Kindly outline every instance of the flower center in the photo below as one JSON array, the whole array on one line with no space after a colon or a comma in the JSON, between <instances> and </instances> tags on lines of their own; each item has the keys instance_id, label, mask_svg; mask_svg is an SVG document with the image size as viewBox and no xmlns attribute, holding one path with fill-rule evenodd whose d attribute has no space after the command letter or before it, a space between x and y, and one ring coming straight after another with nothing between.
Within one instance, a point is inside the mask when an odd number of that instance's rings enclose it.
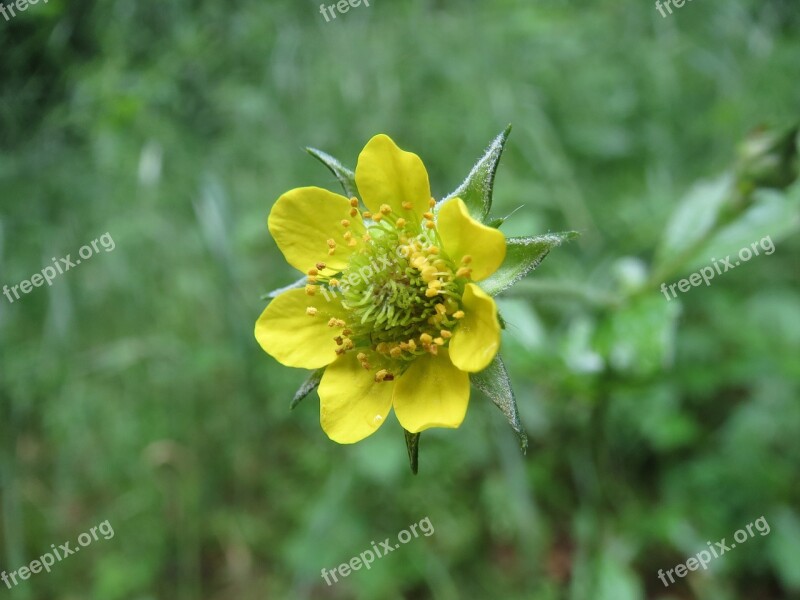
<instances>
[{"instance_id":1,"label":"flower center","mask_svg":"<svg viewBox=\"0 0 800 600\"><path fill-rule=\"evenodd\" d=\"M406 204L408 218L397 216L388 205L383 205L379 214L363 213L367 232L363 237L360 249L352 254L348 265L342 272L330 277L321 276L326 264L321 263L309 271L308 293L314 294L318 285L326 299L331 295L338 296L348 315L346 321L332 318L328 324L334 328L342 327L342 335L334 338L338 344L337 355L354 349L364 369L372 369L364 350L373 350L393 364L391 369L379 369L376 374L376 381L390 380L407 368L407 362L427 353L437 354L439 347L447 345L459 320L464 316L459 303L471 273L469 256L464 256L458 266L443 251L432 213L424 213L422 223ZM353 247L359 242L346 232L344 241ZM335 240L328 240L329 254L335 252ZM351 203L354 211L358 201L354 198ZM436 202L431 198L431 209Z\"/></svg>"}]
</instances>

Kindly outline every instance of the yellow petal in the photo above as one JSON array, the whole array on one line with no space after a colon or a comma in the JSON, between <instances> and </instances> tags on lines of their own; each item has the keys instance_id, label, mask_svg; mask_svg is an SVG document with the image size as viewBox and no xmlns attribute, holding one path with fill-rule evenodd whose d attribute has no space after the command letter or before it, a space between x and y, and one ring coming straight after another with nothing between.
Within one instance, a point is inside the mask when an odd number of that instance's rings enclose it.
<instances>
[{"instance_id":1,"label":"yellow petal","mask_svg":"<svg viewBox=\"0 0 800 600\"><path fill-rule=\"evenodd\" d=\"M348 444L357 442L372 434L382 425L391 409L393 389L395 385L394 381L375 382L375 370L366 371L358 361L356 352L350 350L327 368L321 381L318 391L321 400L320 409L320 423L329 438L341 444Z\"/></svg>"},{"instance_id":2,"label":"yellow petal","mask_svg":"<svg viewBox=\"0 0 800 600\"><path fill-rule=\"evenodd\" d=\"M416 433L432 427L458 428L466 415L470 392L470 383L468 374L455 367L451 361L445 348L440 348L438 355L426 355L414 360L408 369L395 383L393 403L397 417L403 427L410 432Z\"/></svg>"},{"instance_id":3,"label":"yellow petal","mask_svg":"<svg viewBox=\"0 0 800 600\"><path fill-rule=\"evenodd\" d=\"M359 156L355 173L356 184L365 204L373 213L377 213L383 204L388 204L397 215L404 218L412 212L420 215L429 210L429 201L431 197L428 175L423 163L416 154L403 151L386 134L380 134L373 137L366 145ZM402 208L403 202L410 202L412 207L411 211Z\"/></svg>"},{"instance_id":4,"label":"yellow petal","mask_svg":"<svg viewBox=\"0 0 800 600\"><path fill-rule=\"evenodd\" d=\"M497 316L497 308L493 299L476 285L471 283L465 286L465 291L462 297L462 306L465 316L459 321L449 345L451 360L460 370L470 372L478 372L486 368L491 362L499 350L501 333L499 322Z\"/></svg>"},{"instance_id":5,"label":"yellow petal","mask_svg":"<svg viewBox=\"0 0 800 600\"><path fill-rule=\"evenodd\" d=\"M256 322L255 337L265 351L286 366L310 369L315 369L330 364L337 356L334 351L338 347L333 338L341 334L342 328L328 327L330 318L345 319L346 313L336 297L329 295L330 301L326 300L319 289L314 296L308 296L303 288L285 292L272 300ZM310 316L307 312L308 306L317 310L316 315Z\"/></svg>"},{"instance_id":6,"label":"yellow petal","mask_svg":"<svg viewBox=\"0 0 800 600\"><path fill-rule=\"evenodd\" d=\"M359 213L354 218L350 214L351 207L349 199L318 187L295 188L284 194L277 200L270 213L268 221L269 231L289 264L305 273L319 262L325 262L331 269L340 270L347 266L349 257L358 246L349 246L343 235L345 231L351 231L354 238L360 240L365 230ZM334 240L336 244L334 254L329 254L328 239ZM346 229L342 224L342 220L349 221L349 225Z\"/></svg>"},{"instance_id":7,"label":"yellow petal","mask_svg":"<svg viewBox=\"0 0 800 600\"><path fill-rule=\"evenodd\" d=\"M463 256L468 255L472 257L472 262L468 265L472 270L472 280L479 281L484 279L496 271L500 266L505 258L506 246L505 236L498 229L486 226L469 216L468 210L462 200L458 198L453 198L444 203L439 210L437 221L437 228L445 250L449 257L458 264Z\"/></svg>"}]
</instances>

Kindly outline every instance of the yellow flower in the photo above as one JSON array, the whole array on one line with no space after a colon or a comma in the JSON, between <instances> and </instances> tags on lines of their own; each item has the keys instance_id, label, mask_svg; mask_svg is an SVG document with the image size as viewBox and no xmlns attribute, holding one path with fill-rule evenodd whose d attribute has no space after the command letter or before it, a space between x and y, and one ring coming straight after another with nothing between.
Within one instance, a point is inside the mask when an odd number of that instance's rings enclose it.
<instances>
[{"instance_id":1,"label":"yellow flower","mask_svg":"<svg viewBox=\"0 0 800 600\"><path fill-rule=\"evenodd\" d=\"M326 368L319 387L322 429L337 443L355 443L380 428L393 406L400 425L413 434L432 427L458 428L465 416L470 394L469 374L485 369L498 353L501 330L494 300L477 285L499 268L507 253L504 234L471 218L463 201L454 197L437 206L431 196L427 172L419 156L401 150L387 135L374 136L360 153L354 178L366 210L362 210L357 198L348 198L317 187L296 188L282 195L272 208L268 222L270 232L288 263L309 277L304 288L286 291L272 301L256 322L255 335L262 348L284 365L309 369Z\"/></svg>"}]
</instances>

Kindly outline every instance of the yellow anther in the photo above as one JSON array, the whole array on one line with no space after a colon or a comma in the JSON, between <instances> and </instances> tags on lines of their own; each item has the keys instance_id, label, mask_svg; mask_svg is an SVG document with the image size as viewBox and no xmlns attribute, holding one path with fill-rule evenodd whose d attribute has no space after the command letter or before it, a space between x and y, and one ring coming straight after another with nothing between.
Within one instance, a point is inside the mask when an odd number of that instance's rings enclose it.
<instances>
[{"instance_id":1,"label":"yellow anther","mask_svg":"<svg viewBox=\"0 0 800 600\"><path fill-rule=\"evenodd\" d=\"M338 327L345 327L346 325L345 321L340 319L336 319L335 321L335 325Z\"/></svg>"},{"instance_id":2,"label":"yellow anther","mask_svg":"<svg viewBox=\"0 0 800 600\"><path fill-rule=\"evenodd\" d=\"M309 276L315 276L318 274L318 270L314 268L312 268L308 270L307 273Z\"/></svg>"},{"instance_id":3,"label":"yellow anther","mask_svg":"<svg viewBox=\"0 0 800 600\"><path fill-rule=\"evenodd\" d=\"M399 358L402 353L403 349L399 346L396 346L392 348L390 352L390 356L393 358Z\"/></svg>"},{"instance_id":4,"label":"yellow anther","mask_svg":"<svg viewBox=\"0 0 800 600\"><path fill-rule=\"evenodd\" d=\"M427 283L435 279L437 274L436 268L430 265L428 265L421 269L421 276L424 282Z\"/></svg>"},{"instance_id":5,"label":"yellow anther","mask_svg":"<svg viewBox=\"0 0 800 600\"><path fill-rule=\"evenodd\" d=\"M335 354L340 355L340 356L344 354L345 354L346 350L343 348L338 348L335 350Z\"/></svg>"},{"instance_id":6,"label":"yellow anther","mask_svg":"<svg viewBox=\"0 0 800 600\"><path fill-rule=\"evenodd\" d=\"M362 239L365 242L369 242L371 239L371 237L369 233L368 232L363 234Z\"/></svg>"},{"instance_id":7,"label":"yellow anther","mask_svg":"<svg viewBox=\"0 0 800 600\"><path fill-rule=\"evenodd\" d=\"M420 335L420 342L425 346L430 345L433 340L432 336L426 333L424 333Z\"/></svg>"},{"instance_id":8,"label":"yellow anther","mask_svg":"<svg viewBox=\"0 0 800 600\"><path fill-rule=\"evenodd\" d=\"M318 262L317 264L316 262L316 267L318 270L322 270L326 268L326 263L322 262Z\"/></svg>"},{"instance_id":9,"label":"yellow anther","mask_svg":"<svg viewBox=\"0 0 800 600\"><path fill-rule=\"evenodd\" d=\"M375 382L391 381L395 378L389 371L385 369L380 369L375 375Z\"/></svg>"},{"instance_id":10,"label":"yellow anther","mask_svg":"<svg viewBox=\"0 0 800 600\"><path fill-rule=\"evenodd\" d=\"M352 217L356 217L358 214L358 209L356 208L351 208L349 212L350 216Z\"/></svg>"},{"instance_id":11,"label":"yellow anther","mask_svg":"<svg viewBox=\"0 0 800 600\"><path fill-rule=\"evenodd\" d=\"M335 278L331 278L328 283L330 287L338 287L340 282Z\"/></svg>"},{"instance_id":12,"label":"yellow anther","mask_svg":"<svg viewBox=\"0 0 800 600\"><path fill-rule=\"evenodd\" d=\"M376 347L376 351L380 353L387 353L389 348L387 343L385 342L380 342Z\"/></svg>"},{"instance_id":13,"label":"yellow anther","mask_svg":"<svg viewBox=\"0 0 800 600\"><path fill-rule=\"evenodd\" d=\"M365 353L362 352L357 354L357 359L361 362L363 362L365 359L366 361L367 356Z\"/></svg>"},{"instance_id":14,"label":"yellow anther","mask_svg":"<svg viewBox=\"0 0 800 600\"><path fill-rule=\"evenodd\" d=\"M439 346L443 346L444 344L445 343L443 338L441 337L436 337L438 338L434 338L433 342L437 345Z\"/></svg>"},{"instance_id":15,"label":"yellow anther","mask_svg":"<svg viewBox=\"0 0 800 600\"><path fill-rule=\"evenodd\" d=\"M344 340L344 347L346 350L350 350L354 348L354 343L351 339L347 338L345 339Z\"/></svg>"},{"instance_id":16,"label":"yellow anther","mask_svg":"<svg viewBox=\"0 0 800 600\"><path fill-rule=\"evenodd\" d=\"M317 277L315 276L309 276L308 275L307 280L309 283L316 283L317 281Z\"/></svg>"},{"instance_id":17,"label":"yellow anther","mask_svg":"<svg viewBox=\"0 0 800 600\"><path fill-rule=\"evenodd\" d=\"M306 294L310 296L314 296L316 292L317 286L309 284L305 286L305 290Z\"/></svg>"},{"instance_id":18,"label":"yellow anther","mask_svg":"<svg viewBox=\"0 0 800 600\"><path fill-rule=\"evenodd\" d=\"M434 308L439 315L443 315L446 314L446 308L444 304L438 303L440 304L436 304Z\"/></svg>"},{"instance_id":19,"label":"yellow anther","mask_svg":"<svg viewBox=\"0 0 800 600\"><path fill-rule=\"evenodd\" d=\"M391 206L387 204L382 204L380 208L380 212L385 215L391 214L392 210Z\"/></svg>"},{"instance_id":20,"label":"yellow anther","mask_svg":"<svg viewBox=\"0 0 800 600\"><path fill-rule=\"evenodd\" d=\"M342 344L343 346L343 340L342 336L338 336L333 338L337 345L341 346Z\"/></svg>"},{"instance_id":21,"label":"yellow anther","mask_svg":"<svg viewBox=\"0 0 800 600\"><path fill-rule=\"evenodd\" d=\"M379 222L382 220L383 216L382 214L376 214L372 217L375 222Z\"/></svg>"},{"instance_id":22,"label":"yellow anther","mask_svg":"<svg viewBox=\"0 0 800 600\"><path fill-rule=\"evenodd\" d=\"M314 316L317 314L318 310L317 308L310 306L306 308L306 314L310 316Z\"/></svg>"},{"instance_id":23,"label":"yellow anther","mask_svg":"<svg viewBox=\"0 0 800 600\"><path fill-rule=\"evenodd\" d=\"M329 248L328 255L334 255L335 253L335 248Z\"/></svg>"},{"instance_id":24,"label":"yellow anther","mask_svg":"<svg viewBox=\"0 0 800 600\"><path fill-rule=\"evenodd\" d=\"M366 219L371 219L372 217L372 216L371 212L367 211L366 211L362 213L363 218Z\"/></svg>"},{"instance_id":25,"label":"yellow anther","mask_svg":"<svg viewBox=\"0 0 800 600\"><path fill-rule=\"evenodd\" d=\"M457 270L456 275L458 277L470 277L472 270L471 268L466 267L462 267Z\"/></svg>"},{"instance_id":26,"label":"yellow anther","mask_svg":"<svg viewBox=\"0 0 800 600\"><path fill-rule=\"evenodd\" d=\"M434 216L431 212L425 212L424 214L423 212L423 217L428 220L433 220Z\"/></svg>"},{"instance_id":27,"label":"yellow anther","mask_svg":"<svg viewBox=\"0 0 800 600\"><path fill-rule=\"evenodd\" d=\"M429 352L429 353L433 355L437 355L439 346L435 345L431 345L425 349Z\"/></svg>"},{"instance_id":28,"label":"yellow anther","mask_svg":"<svg viewBox=\"0 0 800 600\"><path fill-rule=\"evenodd\" d=\"M443 285L442 280L441 282L438 278L428 282L428 288L436 289L440 289Z\"/></svg>"},{"instance_id":29,"label":"yellow anther","mask_svg":"<svg viewBox=\"0 0 800 600\"><path fill-rule=\"evenodd\" d=\"M336 247L336 243L335 240L331 239L328 239L327 242L327 246L328 244L329 248L334 248Z\"/></svg>"},{"instance_id":30,"label":"yellow anther","mask_svg":"<svg viewBox=\"0 0 800 600\"><path fill-rule=\"evenodd\" d=\"M436 200L432 197L431 196L428 203L430 208L432 208L435 206L436 202Z\"/></svg>"},{"instance_id":31,"label":"yellow anther","mask_svg":"<svg viewBox=\"0 0 800 600\"><path fill-rule=\"evenodd\" d=\"M464 311L460 310L459 310L452 314L452 316L456 319L460 319L464 317L465 315Z\"/></svg>"},{"instance_id":32,"label":"yellow anther","mask_svg":"<svg viewBox=\"0 0 800 600\"><path fill-rule=\"evenodd\" d=\"M434 229L436 226L434 222L432 221L427 221L426 224L426 228L430 229Z\"/></svg>"},{"instance_id":33,"label":"yellow anther","mask_svg":"<svg viewBox=\"0 0 800 600\"><path fill-rule=\"evenodd\" d=\"M430 298L434 297L439 294L439 290L438 290L434 288L428 288L425 293L426 297Z\"/></svg>"},{"instance_id":34,"label":"yellow anther","mask_svg":"<svg viewBox=\"0 0 800 600\"><path fill-rule=\"evenodd\" d=\"M402 202L402 208L406 210L412 210L413 206L411 202L405 201L407 202Z\"/></svg>"},{"instance_id":35,"label":"yellow anther","mask_svg":"<svg viewBox=\"0 0 800 600\"><path fill-rule=\"evenodd\" d=\"M472 258L471 255L464 255L461 260L461 264L466 265L471 263L472 262Z\"/></svg>"},{"instance_id":36,"label":"yellow anther","mask_svg":"<svg viewBox=\"0 0 800 600\"><path fill-rule=\"evenodd\" d=\"M343 329L342 333L344 336L348 336L352 335L352 330L346 328L344 329Z\"/></svg>"},{"instance_id":37,"label":"yellow anther","mask_svg":"<svg viewBox=\"0 0 800 600\"><path fill-rule=\"evenodd\" d=\"M440 271L446 271L447 269L447 265L445 261L441 259L437 259L433 261L433 265Z\"/></svg>"},{"instance_id":38,"label":"yellow anther","mask_svg":"<svg viewBox=\"0 0 800 600\"><path fill-rule=\"evenodd\" d=\"M442 329L440 332L441 337L445 339L448 339L452 337L452 333L450 331Z\"/></svg>"},{"instance_id":39,"label":"yellow anther","mask_svg":"<svg viewBox=\"0 0 800 600\"><path fill-rule=\"evenodd\" d=\"M371 366L367 360L361 362L361 366L366 370L369 371L371 370Z\"/></svg>"},{"instance_id":40,"label":"yellow anther","mask_svg":"<svg viewBox=\"0 0 800 600\"><path fill-rule=\"evenodd\" d=\"M346 228L350 226L350 221L346 219L342 219L344 220L341 220L341 225Z\"/></svg>"},{"instance_id":41,"label":"yellow anther","mask_svg":"<svg viewBox=\"0 0 800 600\"><path fill-rule=\"evenodd\" d=\"M396 226L399 230L400 229L404 228L406 224L406 220L402 218L398 218L396 221Z\"/></svg>"},{"instance_id":42,"label":"yellow anther","mask_svg":"<svg viewBox=\"0 0 800 600\"><path fill-rule=\"evenodd\" d=\"M347 241L349 242L352 238L353 235L351 231L345 231L343 235L343 238Z\"/></svg>"},{"instance_id":43,"label":"yellow anther","mask_svg":"<svg viewBox=\"0 0 800 600\"><path fill-rule=\"evenodd\" d=\"M430 254L437 255L439 254L440 249L436 246L432 245L428 247L426 251Z\"/></svg>"},{"instance_id":44,"label":"yellow anther","mask_svg":"<svg viewBox=\"0 0 800 600\"><path fill-rule=\"evenodd\" d=\"M412 339L410 339L407 344L407 348L410 352L414 352L416 349L416 342Z\"/></svg>"},{"instance_id":45,"label":"yellow anther","mask_svg":"<svg viewBox=\"0 0 800 600\"><path fill-rule=\"evenodd\" d=\"M328 326L331 327L335 327L337 321L338 320L334 318L330 318L328 322Z\"/></svg>"},{"instance_id":46,"label":"yellow anther","mask_svg":"<svg viewBox=\"0 0 800 600\"><path fill-rule=\"evenodd\" d=\"M358 205L358 199L355 197L351 197L350 202L350 206L353 207L357 207Z\"/></svg>"}]
</instances>

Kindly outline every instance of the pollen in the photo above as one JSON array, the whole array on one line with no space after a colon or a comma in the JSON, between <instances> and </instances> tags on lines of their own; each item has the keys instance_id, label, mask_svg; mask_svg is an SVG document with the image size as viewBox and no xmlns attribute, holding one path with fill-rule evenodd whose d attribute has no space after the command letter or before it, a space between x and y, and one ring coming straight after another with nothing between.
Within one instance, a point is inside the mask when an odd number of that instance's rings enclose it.
<instances>
[{"instance_id":1,"label":"pollen","mask_svg":"<svg viewBox=\"0 0 800 600\"><path fill-rule=\"evenodd\" d=\"M444 329L440 331L440 334L443 339L449 339L452 337L452 333L448 330Z\"/></svg>"},{"instance_id":2,"label":"pollen","mask_svg":"<svg viewBox=\"0 0 800 600\"><path fill-rule=\"evenodd\" d=\"M396 226L399 230L400 229L404 228L406 224L406 220L402 218L398 218L396 221Z\"/></svg>"},{"instance_id":3,"label":"pollen","mask_svg":"<svg viewBox=\"0 0 800 600\"><path fill-rule=\"evenodd\" d=\"M436 345L441 346L443 346L445 343L443 338L441 337L436 337L438 338L434 338L433 341Z\"/></svg>"},{"instance_id":4,"label":"pollen","mask_svg":"<svg viewBox=\"0 0 800 600\"><path fill-rule=\"evenodd\" d=\"M380 369L375 375L375 382L394 381L394 375L386 369Z\"/></svg>"},{"instance_id":5,"label":"pollen","mask_svg":"<svg viewBox=\"0 0 800 600\"><path fill-rule=\"evenodd\" d=\"M460 310L459 310L452 314L452 316L456 319L460 319L464 317L465 315L464 311Z\"/></svg>"},{"instance_id":6,"label":"pollen","mask_svg":"<svg viewBox=\"0 0 800 600\"><path fill-rule=\"evenodd\" d=\"M430 345L433 340L432 336L430 334L424 333L420 335L420 341L424 347Z\"/></svg>"},{"instance_id":7,"label":"pollen","mask_svg":"<svg viewBox=\"0 0 800 600\"><path fill-rule=\"evenodd\" d=\"M316 268L321 271L322 270L326 268L326 263L322 262L318 262L317 264L316 262Z\"/></svg>"},{"instance_id":8,"label":"pollen","mask_svg":"<svg viewBox=\"0 0 800 600\"><path fill-rule=\"evenodd\" d=\"M356 217L358 214L358 209L356 208L351 208L349 212L350 216L352 217Z\"/></svg>"},{"instance_id":9,"label":"pollen","mask_svg":"<svg viewBox=\"0 0 800 600\"><path fill-rule=\"evenodd\" d=\"M425 297L430 298L437 296L440 292L436 289L432 288L428 288L425 292Z\"/></svg>"},{"instance_id":10,"label":"pollen","mask_svg":"<svg viewBox=\"0 0 800 600\"><path fill-rule=\"evenodd\" d=\"M470 255L464 255L461 260L461 264L466 265L470 264L472 261L472 256Z\"/></svg>"},{"instance_id":11,"label":"pollen","mask_svg":"<svg viewBox=\"0 0 800 600\"><path fill-rule=\"evenodd\" d=\"M387 204L382 204L380 207L380 212L385 215L388 215L392 213L392 207Z\"/></svg>"},{"instance_id":12,"label":"pollen","mask_svg":"<svg viewBox=\"0 0 800 600\"><path fill-rule=\"evenodd\" d=\"M434 229L436 226L434 222L432 221L428 221L426 224L426 228L430 229Z\"/></svg>"},{"instance_id":13,"label":"pollen","mask_svg":"<svg viewBox=\"0 0 800 600\"><path fill-rule=\"evenodd\" d=\"M406 210L412 210L413 206L411 202L406 201L402 203L402 208Z\"/></svg>"},{"instance_id":14,"label":"pollen","mask_svg":"<svg viewBox=\"0 0 800 600\"><path fill-rule=\"evenodd\" d=\"M446 314L446 309L445 305L440 303L441 304L436 304L435 307L436 312L440 315L442 315Z\"/></svg>"},{"instance_id":15,"label":"pollen","mask_svg":"<svg viewBox=\"0 0 800 600\"><path fill-rule=\"evenodd\" d=\"M350 221L346 219L342 219L344 220L341 220L341 225L345 228L349 227L350 225Z\"/></svg>"},{"instance_id":16,"label":"pollen","mask_svg":"<svg viewBox=\"0 0 800 600\"><path fill-rule=\"evenodd\" d=\"M355 208L356 207L358 206L358 199L355 197L351 197L350 202L350 206Z\"/></svg>"},{"instance_id":17,"label":"pollen","mask_svg":"<svg viewBox=\"0 0 800 600\"><path fill-rule=\"evenodd\" d=\"M436 200L432 197L431 197L428 202L429 203L429 207L432 208L435 206L436 202Z\"/></svg>"},{"instance_id":18,"label":"pollen","mask_svg":"<svg viewBox=\"0 0 800 600\"><path fill-rule=\"evenodd\" d=\"M472 270L471 268L465 267L460 267L456 273L457 278L458 277L470 277Z\"/></svg>"},{"instance_id":19,"label":"pollen","mask_svg":"<svg viewBox=\"0 0 800 600\"><path fill-rule=\"evenodd\" d=\"M335 278L331 278L328 282L328 285L331 287L338 287L340 284L339 280Z\"/></svg>"},{"instance_id":20,"label":"pollen","mask_svg":"<svg viewBox=\"0 0 800 600\"><path fill-rule=\"evenodd\" d=\"M371 219L372 217L372 213L368 211L366 211L362 213L363 218L366 219Z\"/></svg>"},{"instance_id":21,"label":"pollen","mask_svg":"<svg viewBox=\"0 0 800 600\"><path fill-rule=\"evenodd\" d=\"M311 276L315 276L318 274L318 270L314 268L312 268L307 271L307 275Z\"/></svg>"},{"instance_id":22,"label":"pollen","mask_svg":"<svg viewBox=\"0 0 800 600\"><path fill-rule=\"evenodd\" d=\"M401 346L394 346L390 351L390 356L393 358L398 358L401 356L403 349Z\"/></svg>"},{"instance_id":23,"label":"pollen","mask_svg":"<svg viewBox=\"0 0 800 600\"><path fill-rule=\"evenodd\" d=\"M314 296L316 292L318 286L309 284L305 286L305 293L310 296Z\"/></svg>"},{"instance_id":24,"label":"pollen","mask_svg":"<svg viewBox=\"0 0 800 600\"><path fill-rule=\"evenodd\" d=\"M310 316L314 316L318 313L318 309L314 307L310 306L306 308L306 314Z\"/></svg>"},{"instance_id":25,"label":"pollen","mask_svg":"<svg viewBox=\"0 0 800 600\"><path fill-rule=\"evenodd\" d=\"M336 343L338 346L342 346L343 344L343 340L342 336L338 336L333 338Z\"/></svg>"},{"instance_id":26,"label":"pollen","mask_svg":"<svg viewBox=\"0 0 800 600\"><path fill-rule=\"evenodd\" d=\"M423 212L423 217L428 220L433 220L434 216L431 212L425 212L424 214Z\"/></svg>"}]
</instances>

